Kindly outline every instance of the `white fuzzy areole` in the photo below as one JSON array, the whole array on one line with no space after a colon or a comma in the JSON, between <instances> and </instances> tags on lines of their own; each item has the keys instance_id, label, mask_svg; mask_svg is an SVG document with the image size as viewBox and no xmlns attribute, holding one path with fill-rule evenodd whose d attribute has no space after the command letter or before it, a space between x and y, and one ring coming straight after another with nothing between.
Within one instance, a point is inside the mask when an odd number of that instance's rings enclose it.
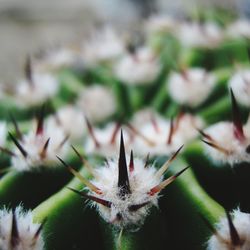
<instances>
[{"instance_id":1,"label":"white fuzzy areole","mask_svg":"<svg viewBox=\"0 0 250 250\"><path fill-rule=\"evenodd\" d=\"M93 85L85 88L80 94L78 98L77 104L80 109L84 112L86 116L90 121L94 123L97 122L101 122L107 119L113 115L116 111L117 108L116 101L114 94L110 88L97 84Z\"/></svg>"},{"instance_id":2,"label":"white fuzzy areole","mask_svg":"<svg viewBox=\"0 0 250 250\"><path fill-rule=\"evenodd\" d=\"M93 139L90 135L88 135L84 143L84 149L87 154L92 154L99 155L105 157L115 157L119 152L120 142L119 131L117 134L115 138L115 140L113 144L111 144L111 138L115 129L116 129L117 124L113 122L106 124L104 128L94 128L94 133L96 138L100 145L99 147L96 147L95 143ZM131 145L132 139L130 135L126 129L123 129L123 136L125 141L125 145L128 150L132 149L131 148Z\"/></svg>"},{"instance_id":3,"label":"white fuzzy areole","mask_svg":"<svg viewBox=\"0 0 250 250\"><path fill-rule=\"evenodd\" d=\"M60 156L61 158L65 157L69 151L69 143L65 142L62 147L61 144L67 136L60 126L52 126L52 124L47 124L47 122L44 126L43 133L36 136L35 129L24 135L20 143L27 153L29 155L25 158L18 149L15 145L13 151L17 156L13 156L11 160L13 168L19 171L30 171L35 170L42 166L45 167L50 167L61 166L58 164L58 160L56 156ZM50 141L46 153L46 157L41 157L41 153L44 146L49 137Z\"/></svg>"},{"instance_id":4,"label":"white fuzzy areole","mask_svg":"<svg viewBox=\"0 0 250 250\"><path fill-rule=\"evenodd\" d=\"M79 110L79 108L75 106L71 105L67 105L57 110L57 111L56 115L49 117L47 123L48 121L48 126L54 126L54 127L58 126L62 128L65 132L65 133L69 135L71 140L78 140L82 139L83 135L86 134L86 123L85 121L83 112Z\"/></svg>"},{"instance_id":5,"label":"white fuzzy areole","mask_svg":"<svg viewBox=\"0 0 250 250\"><path fill-rule=\"evenodd\" d=\"M174 100L176 102L181 105L184 105L192 107L196 107L203 103L208 97L212 91L216 82L216 79L214 75L201 68L191 68L186 70L183 74L175 72L172 72L168 80L167 87L171 96Z\"/></svg>"},{"instance_id":6,"label":"white fuzzy areole","mask_svg":"<svg viewBox=\"0 0 250 250\"><path fill-rule=\"evenodd\" d=\"M46 74L34 73L32 77L34 82L30 83L26 80L23 80L16 85L15 96L14 95L15 100L20 106L25 107L35 106L43 104L44 102L50 98L55 96L57 93L59 89L59 84L56 78L50 74Z\"/></svg>"},{"instance_id":7,"label":"white fuzzy areole","mask_svg":"<svg viewBox=\"0 0 250 250\"><path fill-rule=\"evenodd\" d=\"M250 162L250 154L246 152L247 145L250 145L250 135L244 127L245 140L241 142L235 136L233 130L233 124L229 122L219 122L205 129L205 133L212 137L216 144L222 147L227 150L228 150L229 154L222 153L222 152L206 144L204 144L205 149L208 155L214 162L218 164L223 163L233 165L237 163L244 162Z\"/></svg>"},{"instance_id":8,"label":"white fuzzy areole","mask_svg":"<svg viewBox=\"0 0 250 250\"><path fill-rule=\"evenodd\" d=\"M155 186L159 184L162 180L162 178L155 175L157 169L153 166L149 166L145 169L145 162L138 158L134 158L134 169L133 173L128 170L131 195L126 196L124 200L120 198L118 194L119 190L117 183L118 183L118 159L116 158L108 161L108 164L97 169L98 178L92 182L103 191L101 195L92 194L98 197L106 200L112 202L111 209L98 204L94 203L98 209L100 214L107 222L111 223L115 226L120 227L125 227L136 226L133 229L140 227L143 223L145 218L149 213L149 208L153 205L157 206L158 193L151 196L147 193ZM149 204L133 212L129 211L129 206L141 204L145 202L149 202ZM122 216L122 220L116 220L116 217L119 212ZM130 158L127 155L127 165Z\"/></svg>"},{"instance_id":9,"label":"white fuzzy areole","mask_svg":"<svg viewBox=\"0 0 250 250\"><path fill-rule=\"evenodd\" d=\"M151 122L157 119L161 119L161 116L156 111L151 108L144 108L134 113L134 114L132 118L131 124L135 127L139 129L142 128L140 127L146 123Z\"/></svg>"},{"instance_id":10,"label":"white fuzzy areole","mask_svg":"<svg viewBox=\"0 0 250 250\"><path fill-rule=\"evenodd\" d=\"M44 243L41 233L38 237L36 241L33 240L35 234L40 226L41 225L33 222L33 217L31 211L24 211L22 207L18 206L15 210L16 219L20 242L15 248L11 248L10 244L12 224L12 217L13 219L12 211L5 209L1 209L0 212L0 249L3 250L44 250Z\"/></svg>"},{"instance_id":11,"label":"white fuzzy areole","mask_svg":"<svg viewBox=\"0 0 250 250\"><path fill-rule=\"evenodd\" d=\"M6 142L7 134L7 127L6 122L2 121L0 121L0 146L4 146Z\"/></svg>"},{"instance_id":12,"label":"white fuzzy areole","mask_svg":"<svg viewBox=\"0 0 250 250\"><path fill-rule=\"evenodd\" d=\"M148 143L142 138L138 136L136 138L133 145L135 152L139 155L144 155L148 153L152 156L163 155L169 155L176 151L179 147L195 138L198 135L197 128L201 129L205 125L201 118L194 116L190 114L183 114L175 131L173 135L172 140L170 144L167 144L170 130L170 121L160 117L155 118L156 128L153 124L152 121L148 121L140 127L140 131L146 138L150 140L153 144Z\"/></svg>"},{"instance_id":13,"label":"white fuzzy areole","mask_svg":"<svg viewBox=\"0 0 250 250\"><path fill-rule=\"evenodd\" d=\"M47 70L52 70L70 66L74 64L78 59L79 56L77 54L74 50L68 47L59 47L47 51L40 57L42 58L36 58L33 60L35 69L40 72L43 72Z\"/></svg>"},{"instance_id":14,"label":"white fuzzy areole","mask_svg":"<svg viewBox=\"0 0 250 250\"><path fill-rule=\"evenodd\" d=\"M121 80L124 84L133 85L145 85L152 84L159 74L161 69L160 63L154 52L150 48L146 47L138 48L134 54L127 54L122 57L114 67L114 73L120 81Z\"/></svg>"},{"instance_id":15,"label":"white fuzzy areole","mask_svg":"<svg viewBox=\"0 0 250 250\"><path fill-rule=\"evenodd\" d=\"M236 38L242 38L240 37L250 38L250 21L246 19L239 19L229 25L227 28L227 32L226 32L229 37Z\"/></svg>"},{"instance_id":16,"label":"white fuzzy areole","mask_svg":"<svg viewBox=\"0 0 250 250\"><path fill-rule=\"evenodd\" d=\"M210 238L207 244L207 249L210 250L230 250L234 249L245 250L249 250L250 248L250 214L241 212L240 210L234 210L232 213L233 223L237 231L239 236L242 241L242 245L238 248L234 247L230 244L231 240L230 236L230 232L227 218L222 218L216 226L217 231L222 238L228 242L228 244L222 242L214 235Z\"/></svg>"},{"instance_id":17,"label":"white fuzzy areole","mask_svg":"<svg viewBox=\"0 0 250 250\"><path fill-rule=\"evenodd\" d=\"M206 48L213 48L219 45L222 41L224 36L222 31L220 27L216 24L211 22L203 23L203 24L196 22L186 22L181 25L179 25L179 27L176 32L177 37L183 45L187 47Z\"/></svg>"},{"instance_id":18,"label":"white fuzzy areole","mask_svg":"<svg viewBox=\"0 0 250 250\"><path fill-rule=\"evenodd\" d=\"M247 107L250 107L250 70L248 69L244 69L246 70L242 70L234 74L229 81L229 87L232 88L233 91L236 98L239 103ZM250 30L250 25L249 28Z\"/></svg>"},{"instance_id":19,"label":"white fuzzy areole","mask_svg":"<svg viewBox=\"0 0 250 250\"><path fill-rule=\"evenodd\" d=\"M171 16L163 15L154 15L149 18L148 19L145 24L145 28L148 33L153 35L155 33L166 33L171 32L175 30L179 24L179 22Z\"/></svg>"},{"instance_id":20,"label":"white fuzzy areole","mask_svg":"<svg viewBox=\"0 0 250 250\"><path fill-rule=\"evenodd\" d=\"M121 37L116 32L112 27L108 26L107 26L100 30L95 30L90 38L84 42L82 49L82 53L84 61L86 64L86 66L92 67L97 65L98 63L107 62L111 62L115 59L116 59L120 56L125 52L125 46L124 42Z\"/></svg>"}]
</instances>

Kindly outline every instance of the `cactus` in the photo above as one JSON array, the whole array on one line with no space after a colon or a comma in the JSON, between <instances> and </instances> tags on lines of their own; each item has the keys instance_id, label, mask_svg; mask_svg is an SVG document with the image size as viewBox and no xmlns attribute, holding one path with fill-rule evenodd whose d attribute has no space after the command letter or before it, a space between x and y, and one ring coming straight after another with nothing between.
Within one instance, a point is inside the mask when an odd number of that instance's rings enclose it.
<instances>
[{"instance_id":1,"label":"cactus","mask_svg":"<svg viewBox=\"0 0 250 250\"><path fill-rule=\"evenodd\" d=\"M110 26L97 30L76 49L69 47L50 50L42 55L29 57L25 65L24 79L10 87L0 86L0 151L0 249L44 249L48 250L71 249L116 249L120 250L151 249L210 249L249 249L249 222L250 204L247 192L250 173L250 117L248 113L250 105L250 81L248 52L250 47L250 22L230 15L224 20L219 19L220 11L215 9L213 16L210 9L201 13L202 21L197 21L193 16L190 22L167 16L153 16L141 23L141 34L125 34Z\"/></svg>"}]
</instances>

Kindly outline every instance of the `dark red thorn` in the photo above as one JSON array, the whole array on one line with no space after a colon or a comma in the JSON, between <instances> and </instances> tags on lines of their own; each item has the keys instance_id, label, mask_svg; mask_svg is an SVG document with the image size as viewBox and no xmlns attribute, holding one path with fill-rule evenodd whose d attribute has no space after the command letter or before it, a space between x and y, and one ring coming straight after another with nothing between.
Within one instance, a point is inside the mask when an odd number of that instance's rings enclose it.
<instances>
[{"instance_id":1,"label":"dark red thorn","mask_svg":"<svg viewBox=\"0 0 250 250\"><path fill-rule=\"evenodd\" d=\"M148 153L145 159L144 169L145 168L147 168L149 164L150 154L151 153Z\"/></svg>"},{"instance_id":2,"label":"dark red thorn","mask_svg":"<svg viewBox=\"0 0 250 250\"><path fill-rule=\"evenodd\" d=\"M170 128L168 136L167 143L169 146L172 142L172 138L174 133L174 123L173 118L171 118L170 123Z\"/></svg>"},{"instance_id":3,"label":"dark red thorn","mask_svg":"<svg viewBox=\"0 0 250 250\"><path fill-rule=\"evenodd\" d=\"M59 143L58 149L61 149L67 141L68 141L70 136L68 135L65 136L65 137L60 144Z\"/></svg>"},{"instance_id":4,"label":"dark red thorn","mask_svg":"<svg viewBox=\"0 0 250 250\"><path fill-rule=\"evenodd\" d=\"M214 141L213 138L202 130L201 129L197 129L197 130L200 134L202 136L207 139L211 141Z\"/></svg>"},{"instance_id":5,"label":"dark red thorn","mask_svg":"<svg viewBox=\"0 0 250 250\"><path fill-rule=\"evenodd\" d=\"M17 138L21 140L22 140L23 135L22 134L20 130L17 122L13 115L10 113L9 115L12 122L14 126Z\"/></svg>"},{"instance_id":6,"label":"dark red thorn","mask_svg":"<svg viewBox=\"0 0 250 250\"><path fill-rule=\"evenodd\" d=\"M115 142L116 137L118 132L121 125L119 122L117 122L113 132L110 140L110 144L114 144Z\"/></svg>"},{"instance_id":7,"label":"dark red thorn","mask_svg":"<svg viewBox=\"0 0 250 250\"><path fill-rule=\"evenodd\" d=\"M44 126L44 121L45 109L45 105L43 105L38 116L37 120L37 124L36 135L40 135L43 134Z\"/></svg>"},{"instance_id":8,"label":"dark red thorn","mask_svg":"<svg viewBox=\"0 0 250 250\"><path fill-rule=\"evenodd\" d=\"M40 154L40 156L41 158L45 158L47 153L48 146L50 141L50 138L48 138L44 145L42 150Z\"/></svg>"},{"instance_id":9,"label":"dark red thorn","mask_svg":"<svg viewBox=\"0 0 250 250\"><path fill-rule=\"evenodd\" d=\"M17 222L16 217L15 211L13 208L12 213L12 222L11 231L10 244L12 248L14 248L18 245L20 240L19 235Z\"/></svg>"},{"instance_id":10,"label":"dark red thorn","mask_svg":"<svg viewBox=\"0 0 250 250\"><path fill-rule=\"evenodd\" d=\"M25 158L27 158L28 154L26 150L25 150L14 136L9 132L9 135L11 139L19 150L24 157Z\"/></svg>"},{"instance_id":11,"label":"dark red thorn","mask_svg":"<svg viewBox=\"0 0 250 250\"><path fill-rule=\"evenodd\" d=\"M119 170L118 173L118 182L119 194L123 199L126 195L131 193L130 190L128 173L127 168L126 157L124 143L122 130L121 129L120 146L120 151L118 165Z\"/></svg>"},{"instance_id":12,"label":"dark red thorn","mask_svg":"<svg viewBox=\"0 0 250 250\"><path fill-rule=\"evenodd\" d=\"M40 235L43 228L47 220L47 219L46 217L38 228L33 237L34 240L37 240Z\"/></svg>"},{"instance_id":13,"label":"dark red thorn","mask_svg":"<svg viewBox=\"0 0 250 250\"><path fill-rule=\"evenodd\" d=\"M31 58L29 55L26 60L25 67L24 66L25 76L27 80L30 85L30 86L34 86L33 77L33 72L32 67Z\"/></svg>"},{"instance_id":14,"label":"dark red thorn","mask_svg":"<svg viewBox=\"0 0 250 250\"><path fill-rule=\"evenodd\" d=\"M159 127L154 116L152 114L150 118L150 119L154 129L156 133L159 133L160 131Z\"/></svg>"},{"instance_id":15,"label":"dark red thorn","mask_svg":"<svg viewBox=\"0 0 250 250\"><path fill-rule=\"evenodd\" d=\"M231 152L226 149L212 142L209 142L205 140L201 139L201 141L213 148L214 148L227 155L230 154L230 153Z\"/></svg>"},{"instance_id":16,"label":"dark red thorn","mask_svg":"<svg viewBox=\"0 0 250 250\"><path fill-rule=\"evenodd\" d=\"M234 134L236 138L240 141L242 141L246 138L245 137L243 130L243 125L240 117L240 113L238 105L233 92L231 88L230 89L231 96L232 110L232 116L234 128Z\"/></svg>"},{"instance_id":17,"label":"dark red thorn","mask_svg":"<svg viewBox=\"0 0 250 250\"><path fill-rule=\"evenodd\" d=\"M174 131L175 133L178 129L181 121L185 113L184 114L183 108L180 108L179 112L178 113L176 118L176 122L174 127Z\"/></svg>"},{"instance_id":18,"label":"dark red thorn","mask_svg":"<svg viewBox=\"0 0 250 250\"><path fill-rule=\"evenodd\" d=\"M133 151L131 150L130 158L129 169L130 172L134 171L134 162Z\"/></svg>"},{"instance_id":19,"label":"dark red thorn","mask_svg":"<svg viewBox=\"0 0 250 250\"><path fill-rule=\"evenodd\" d=\"M94 201L100 204L109 208L111 208L112 203L109 201L90 195L87 195L86 193L79 191L69 187L66 187L70 190L74 192L84 198L87 199Z\"/></svg>"},{"instance_id":20,"label":"dark red thorn","mask_svg":"<svg viewBox=\"0 0 250 250\"><path fill-rule=\"evenodd\" d=\"M226 214L228 222L230 234L231 241L234 246L239 246L241 244L241 240L235 227L232 220L231 216L227 210L226 213Z\"/></svg>"},{"instance_id":21,"label":"dark red thorn","mask_svg":"<svg viewBox=\"0 0 250 250\"><path fill-rule=\"evenodd\" d=\"M87 126L89 132L91 137L92 137L93 141L94 141L95 145L97 148L100 147L100 144L97 139L94 133L94 131L92 126L90 122L85 115L85 119Z\"/></svg>"},{"instance_id":22,"label":"dark red thorn","mask_svg":"<svg viewBox=\"0 0 250 250\"><path fill-rule=\"evenodd\" d=\"M128 208L130 212L134 212L143 207L149 204L149 201L139 204L129 206Z\"/></svg>"},{"instance_id":23,"label":"dark red thorn","mask_svg":"<svg viewBox=\"0 0 250 250\"><path fill-rule=\"evenodd\" d=\"M218 234L217 230L215 229L213 225L209 222L209 220L200 213L199 214L200 217L207 227L211 232L212 233L216 235Z\"/></svg>"},{"instance_id":24,"label":"dark red thorn","mask_svg":"<svg viewBox=\"0 0 250 250\"><path fill-rule=\"evenodd\" d=\"M83 157L72 144L71 146L73 150L82 162L84 161Z\"/></svg>"},{"instance_id":25,"label":"dark red thorn","mask_svg":"<svg viewBox=\"0 0 250 250\"><path fill-rule=\"evenodd\" d=\"M10 150L6 148L0 146L0 151L2 151L2 152L14 157L16 157L16 154Z\"/></svg>"}]
</instances>

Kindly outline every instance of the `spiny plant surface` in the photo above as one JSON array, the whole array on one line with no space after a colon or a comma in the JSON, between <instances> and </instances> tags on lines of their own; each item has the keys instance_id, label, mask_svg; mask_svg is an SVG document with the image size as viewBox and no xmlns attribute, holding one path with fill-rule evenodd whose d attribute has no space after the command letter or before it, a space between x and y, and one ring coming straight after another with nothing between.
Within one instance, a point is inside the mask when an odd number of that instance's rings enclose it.
<instances>
[{"instance_id":1,"label":"spiny plant surface","mask_svg":"<svg viewBox=\"0 0 250 250\"><path fill-rule=\"evenodd\" d=\"M48 49L27 58L24 69L24 78L11 85L0 84L0 228L0 249L11 249L15 250L40 249L56 250L63 249L170 249L249 250L249 221L250 203L248 194L250 171L250 70L249 61L250 39L250 21L219 9L200 11L185 18L156 14L142 21L139 29L133 32L119 30L109 24L92 30L91 35L76 45L67 45Z\"/></svg>"}]
</instances>

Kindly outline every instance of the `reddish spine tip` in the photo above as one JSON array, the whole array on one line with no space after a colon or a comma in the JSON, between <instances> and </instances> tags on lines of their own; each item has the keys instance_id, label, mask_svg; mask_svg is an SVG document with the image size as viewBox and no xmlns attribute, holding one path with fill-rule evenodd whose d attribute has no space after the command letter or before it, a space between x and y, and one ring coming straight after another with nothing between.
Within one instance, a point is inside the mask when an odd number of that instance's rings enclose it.
<instances>
[{"instance_id":1,"label":"reddish spine tip","mask_svg":"<svg viewBox=\"0 0 250 250\"><path fill-rule=\"evenodd\" d=\"M129 171L132 172L134 171L134 161L133 152L131 149L130 160L129 167Z\"/></svg>"},{"instance_id":2,"label":"reddish spine tip","mask_svg":"<svg viewBox=\"0 0 250 250\"><path fill-rule=\"evenodd\" d=\"M91 137L92 137L93 141L94 141L95 145L97 148L100 147L100 144L97 139L94 133L93 127L87 117L85 115L85 119L87 127Z\"/></svg>"},{"instance_id":3,"label":"reddish spine tip","mask_svg":"<svg viewBox=\"0 0 250 250\"><path fill-rule=\"evenodd\" d=\"M236 138L240 141L243 141L245 139L245 135L244 134L242 121L241 121L239 108L235 97L233 92L231 88L230 89L231 96L232 110L232 116L234 128L234 134Z\"/></svg>"}]
</instances>

